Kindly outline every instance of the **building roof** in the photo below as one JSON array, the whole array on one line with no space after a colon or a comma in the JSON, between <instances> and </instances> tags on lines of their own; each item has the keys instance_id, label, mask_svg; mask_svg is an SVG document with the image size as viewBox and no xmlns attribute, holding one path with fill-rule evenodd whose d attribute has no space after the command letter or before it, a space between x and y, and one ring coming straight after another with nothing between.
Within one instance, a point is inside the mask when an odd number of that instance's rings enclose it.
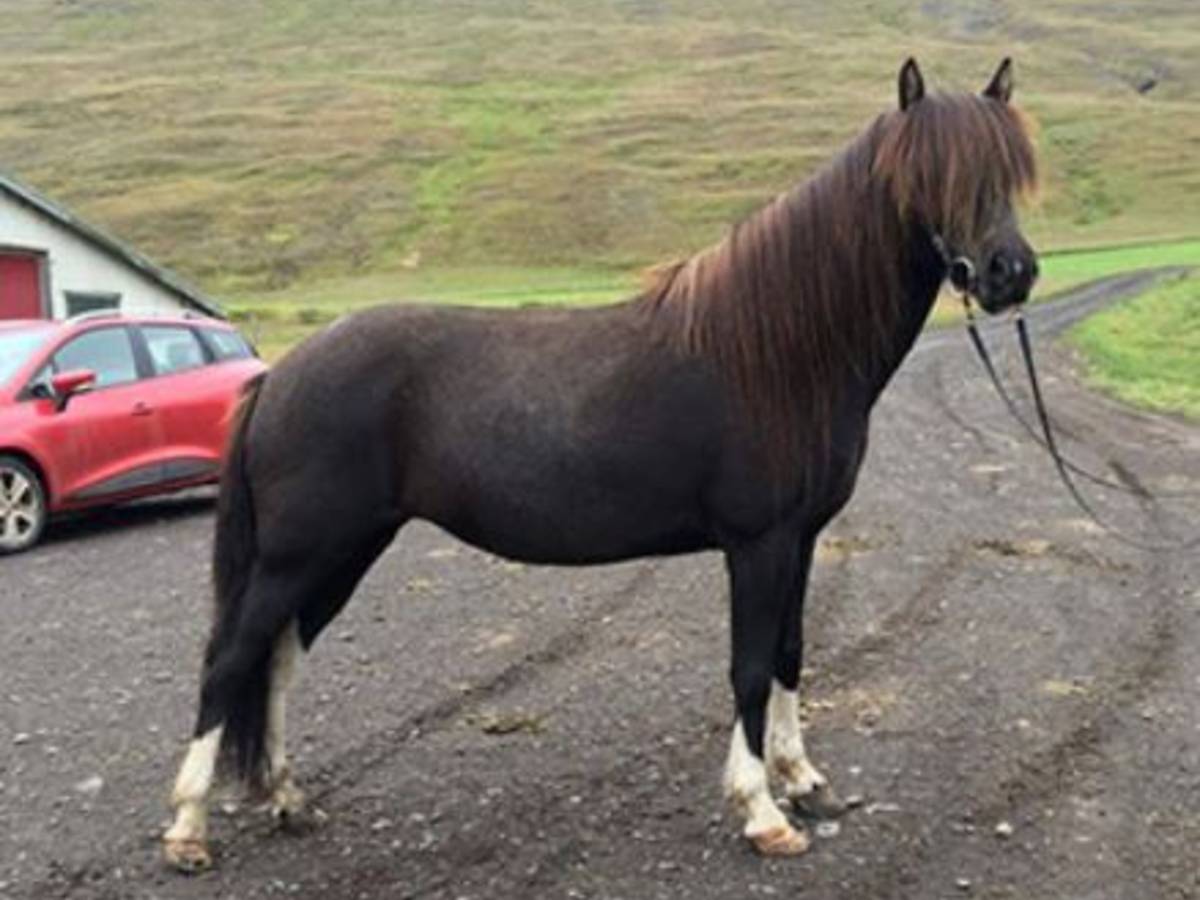
<instances>
[{"instance_id":1,"label":"building roof","mask_svg":"<svg viewBox=\"0 0 1200 900\"><path fill-rule=\"evenodd\" d=\"M7 175L0 173L0 192L9 196L67 229L101 251L136 270L180 299L185 304L212 316L225 318L225 313L217 302L169 270L155 263L128 245L97 227L87 223L70 211Z\"/></svg>"}]
</instances>

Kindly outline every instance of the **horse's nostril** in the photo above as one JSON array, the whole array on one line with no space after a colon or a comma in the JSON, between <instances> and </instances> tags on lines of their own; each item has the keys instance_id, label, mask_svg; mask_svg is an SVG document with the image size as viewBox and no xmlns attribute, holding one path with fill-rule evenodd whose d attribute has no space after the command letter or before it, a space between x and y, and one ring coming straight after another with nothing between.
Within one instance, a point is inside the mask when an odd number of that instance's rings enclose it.
<instances>
[{"instance_id":1,"label":"horse's nostril","mask_svg":"<svg viewBox=\"0 0 1200 900\"><path fill-rule=\"evenodd\" d=\"M989 275L994 282L1001 283L1008 281L1013 276L1013 264L1007 257L1002 254L996 254L992 259L989 265Z\"/></svg>"}]
</instances>

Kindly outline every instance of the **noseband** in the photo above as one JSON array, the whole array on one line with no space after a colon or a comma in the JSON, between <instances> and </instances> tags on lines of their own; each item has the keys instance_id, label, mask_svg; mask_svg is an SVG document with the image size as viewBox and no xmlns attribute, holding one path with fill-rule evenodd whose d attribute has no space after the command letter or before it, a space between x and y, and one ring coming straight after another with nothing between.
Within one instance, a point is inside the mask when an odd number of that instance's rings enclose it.
<instances>
[{"instance_id":1,"label":"noseband","mask_svg":"<svg viewBox=\"0 0 1200 900\"><path fill-rule=\"evenodd\" d=\"M954 288L965 298L976 290L978 285L977 270L972 260L964 254L956 254L952 252L948 243L938 232L931 230L930 234L933 245L941 257L946 268L946 277Z\"/></svg>"}]
</instances>

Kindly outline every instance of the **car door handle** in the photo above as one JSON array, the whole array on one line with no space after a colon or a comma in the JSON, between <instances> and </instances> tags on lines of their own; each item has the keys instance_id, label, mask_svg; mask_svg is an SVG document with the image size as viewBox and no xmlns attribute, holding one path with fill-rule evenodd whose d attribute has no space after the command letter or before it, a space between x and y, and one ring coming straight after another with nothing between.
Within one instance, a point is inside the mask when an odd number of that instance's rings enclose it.
<instances>
[{"instance_id":1,"label":"car door handle","mask_svg":"<svg viewBox=\"0 0 1200 900\"><path fill-rule=\"evenodd\" d=\"M152 414L153 410L153 407L144 401L137 401L133 406L132 415L137 416L146 416Z\"/></svg>"}]
</instances>

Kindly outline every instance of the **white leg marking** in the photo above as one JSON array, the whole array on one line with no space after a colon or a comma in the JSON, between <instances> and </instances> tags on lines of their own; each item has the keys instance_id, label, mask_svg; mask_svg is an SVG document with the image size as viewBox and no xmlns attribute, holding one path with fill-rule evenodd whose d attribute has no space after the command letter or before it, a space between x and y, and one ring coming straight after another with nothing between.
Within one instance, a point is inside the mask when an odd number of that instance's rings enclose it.
<instances>
[{"instance_id":1,"label":"white leg marking","mask_svg":"<svg viewBox=\"0 0 1200 900\"><path fill-rule=\"evenodd\" d=\"M740 718L734 726L725 774L725 793L746 820L744 834L751 838L784 829L791 830L787 819L775 803L769 791L766 769L762 761L749 750Z\"/></svg>"},{"instance_id":2,"label":"white leg marking","mask_svg":"<svg viewBox=\"0 0 1200 900\"><path fill-rule=\"evenodd\" d=\"M163 837L169 843L175 842L203 844L206 838L207 822L207 797L212 785L223 726L216 726L204 735L192 741L177 777L172 794L172 803L176 808L176 817L173 824Z\"/></svg>"},{"instance_id":3,"label":"white leg marking","mask_svg":"<svg viewBox=\"0 0 1200 900\"><path fill-rule=\"evenodd\" d=\"M298 814L303 807L304 797L293 782L286 754L286 695L294 674L296 661L301 651L297 622L292 620L277 641L274 649L270 679L267 724L265 738L272 811L278 818Z\"/></svg>"},{"instance_id":4,"label":"white leg marking","mask_svg":"<svg viewBox=\"0 0 1200 900\"><path fill-rule=\"evenodd\" d=\"M826 778L812 764L806 756L799 716L799 700L797 691L788 691L778 681L773 681L768 707L766 749L770 769L783 780L787 796L793 798L804 796L827 783Z\"/></svg>"}]
</instances>

